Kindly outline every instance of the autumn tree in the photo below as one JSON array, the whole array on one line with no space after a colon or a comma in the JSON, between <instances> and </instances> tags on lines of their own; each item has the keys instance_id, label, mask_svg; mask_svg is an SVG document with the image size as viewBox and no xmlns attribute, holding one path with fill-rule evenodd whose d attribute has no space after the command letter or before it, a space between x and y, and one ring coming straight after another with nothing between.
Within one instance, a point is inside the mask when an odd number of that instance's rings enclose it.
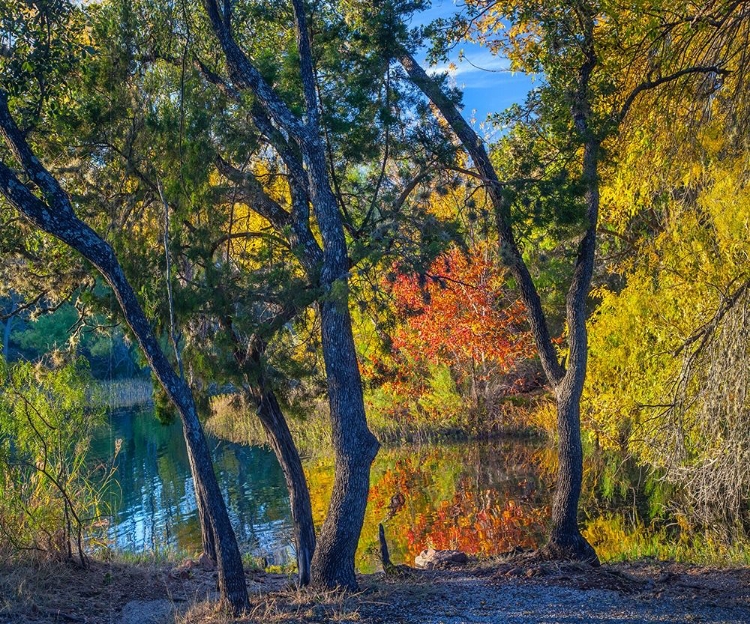
<instances>
[{"instance_id":1,"label":"autumn tree","mask_svg":"<svg viewBox=\"0 0 750 624\"><path fill-rule=\"evenodd\" d=\"M636 99L665 85L726 74L720 54L707 63L705 57L673 55L667 44L658 76L648 70L649 55L635 46L626 56L620 52L623 39L638 32L650 41L669 41L661 26L670 21L659 6L654 11L664 19L638 21L635 28L621 24L619 10L636 20L635 12L594 2L558 3L540 2L472 2L463 14L448 24L447 35L438 37L438 50L459 33L475 32L484 43L508 51L515 69L543 75L543 85L532 93L526 107L519 108L515 126L521 131L527 126L540 141L554 140L556 155L574 163L558 181L575 180L571 195L578 198L580 233L566 300L567 349L564 358L560 358L551 339L547 316L523 255L521 241L516 229L524 195L492 160L479 136L463 118L455 99L421 68L406 46L397 58L412 80L434 104L469 155L494 207L501 257L518 284L543 368L554 392L558 409L559 459L558 483L554 499L550 540L544 552L550 556L571 556L596 563L596 554L580 533L576 521L582 474L582 453L580 427L580 401L586 375L588 296L594 271L604 141L614 136ZM513 172L542 181L555 169L531 162ZM620 72L613 72L612 63L619 65ZM630 66L636 69L632 75L624 70ZM690 18L685 14L681 21L686 25Z\"/></svg>"},{"instance_id":2,"label":"autumn tree","mask_svg":"<svg viewBox=\"0 0 750 624\"><path fill-rule=\"evenodd\" d=\"M600 301L592 321L591 382L584 398L589 409L585 424L605 446L631 452L677 489L671 505L685 520L683 528L705 531L725 544L747 535L749 503L747 496L747 345L748 273L748 224L740 215L747 214L747 44L746 3L711 2L699 7L674 4L655 20L660 32L670 33L668 41L658 36L634 39L632 46L650 49L651 82L678 71L686 57L718 71L700 74L688 83L666 83L634 100L612 152L612 163L603 179L606 276L596 294Z\"/></svg>"},{"instance_id":3,"label":"autumn tree","mask_svg":"<svg viewBox=\"0 0 750 624\"><path fill-rule=\"evenodd\" d=\"M493 389L521 363L530 356L531 339L526 330L522 306L508 287L505 273L494 257L489 243L478 243L464 251L455 247L438 257L423 277L424 283L420 284L420 277L407 274L397 275L390 289L394 299L395 313L403 320L393 333L392 346L395 353L409 362L421 363L420 374L425 375L424 364L446 363L456 381L470 398L472 408L479 418L502 393Z\"/></svg>"}]
</instances>

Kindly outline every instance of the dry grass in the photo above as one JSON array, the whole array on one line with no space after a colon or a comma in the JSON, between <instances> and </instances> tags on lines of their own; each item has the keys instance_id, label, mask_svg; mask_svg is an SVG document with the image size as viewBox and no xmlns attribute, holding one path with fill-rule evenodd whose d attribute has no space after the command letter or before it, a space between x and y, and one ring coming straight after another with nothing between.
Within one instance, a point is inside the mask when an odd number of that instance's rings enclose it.
<instances>
[{"instance_id":1,"label":"dry grass","mask_svg":"<svg viewBox=\"0 0 750 624\"><path fill-rule=\"evenodd\" d=\"M131 408L149 404L153 401L153 387L151 381L146 379L133 378L129 379L106 381L99 381L88 390L88 399L91 404L98 407L103 407L112 410Z\"/></svg>"},{"instance_id":2,"label":"dry grass","mask_svg":"<svg viewBox=\"0 0 750 624\"><path fill-rule=\"evenodd\" d=\"M210 397L211 415L205 423L206 430L215 436L236 443L254 445L268 445L268 438L259 420L255 414L256 408L248 403L240 394L223 394ZM331 432L326 402L319 401L310 406L309 414L303 419L287 415L287 422L298 449L302 454L310 456L330 447Z\"/></svg>"},{"instance_id":3,"label":"dry grass","mask_svg":"<svg viewBox=\"0 0 750 624\"><path fill-rule=\"evenodd\" d=\"M79 621L94 624L109 624L126 603L133 600L147 601L165 599L172 601L176 606L190 604L214 595L216 582L209 573L197 572L188 579L176 579L169 576L172 564L142 563L137 565L115 561L91 560L88 568L83 568L73 563L55 562L43 557L29 557L23 560L4 560L0 562L0 623L32 622L42 624Z\"/></svg>"},{"instance_id":4,"label":"dry grass","mask_svg":"<svg viewBox=\"0 0 750 624\"><path fill-rule=\"evenodd\" d=\"M121 563L93 561L89 569L40 561L10 565L0 561L0 620L1 624L80 622L91 624L111 624L129 601L171 600L176 613L175 624L297 624L319 622L342 624L389 624L412 621L414 615L421 621L441 621L447 616L497 616L499 622L509 607L503 588L511 585L515 594L512 608L523 608L529 617L522 621L535 622L550 614L536 603L547 592L560 596L559 587L572 592L564 595L580 609L589 609L586 589L612 589L612 595L597 615L609 620L621 615L627 598L627 607L650 616L689 604L691 608L712 607L711 618L727 615L723 621L750 621L746 617L750 612L750 568L722 569L651 560L593 568L575 563L539 562L525 554L458 569L425 571L408 578L390 578L381 574L360 576L359 581L363 591L358 594L290 588L287 576L247 571L251 611L234 619L217 601L215 572L197 570L186 579L175 578L169 565L129 565ZM740 611L716 611L716 605ZM663 621L680 622L679 614ZM564 618L570 615L566 610L558 615Z\"/></svg>"},{"instance_id":5,"label":"dry grass","mask_svg":"<svg viewBox=\"0 0 750 624\"><path fill-rule=\"evenodd\" d=\"M252 596L250 611L239 618L234 618L220 605L214 602L202 602L194 605L188 610L176 618L176 624L249 624L254 623L285 624L315 622L355 623L361 620L358 605L361 594L353 594L340 591L322 591L307 589L290 589Z\"/></svg>"}]
</instances>

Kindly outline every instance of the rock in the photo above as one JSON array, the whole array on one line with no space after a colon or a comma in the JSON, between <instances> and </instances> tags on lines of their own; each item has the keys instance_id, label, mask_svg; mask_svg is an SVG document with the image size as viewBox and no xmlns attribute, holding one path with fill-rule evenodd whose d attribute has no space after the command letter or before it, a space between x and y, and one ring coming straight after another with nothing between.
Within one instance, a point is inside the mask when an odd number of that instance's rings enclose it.
<instances>
[{"instance_id":1,"label":"rock","mask_svg":"<svg viewBox=\"0 0 750 624\"><path fill-rule=\"evenodd\" d=\"M133 600L124 605L116 624L170 624L174 621L173 614L173 605L169 600L163 599L148 601Z\"/></svg>"},{"instance_id":2,"label":"rock","mask_svg":"<svg viewBox=\"0 0 750 624\"><path fill-rule=\"evenodd\" d=\"M423 569L431 569L464 564L468 562L468 556L463 552L455 550L436 550L431 548L422 551L415 559L415 567Z\"/></svg>"},{"instance_id":3,"label":"rock","mask_svg":"<svg viewBox=\"0 0 750 624\"><path fill-rule=\"evenodd\" d=\"M192 575L193 562L189 560L189 561L182 565L174 568L170 570L169 574L170 578L178 580L185 580L191 577Z\"/></svg>"},{"instance_id":4,"label":"rock","mask_svg":"<svg viewBox=\"0 0 750 624\"><path fill-rule=\"evenodd\" d=\"M206 553L202 553L197 562L201 569L205 571L212 571L215 569L215 565L211 558Z\"/></svg>"},{"instance_id":5,"label":"rock","mask_svg":"<svg viewBox=\"0 0 750 624\"><path fill-rule=\"evenodd\" d=\"M174 579L182 580L190 578L193 576L193 570L199 570L207 572L215 570L215 564L207 554L203 553L197 560L188 559L181 565L172 569L169 573L169 576Z\"/></svg>"}]
</instances>

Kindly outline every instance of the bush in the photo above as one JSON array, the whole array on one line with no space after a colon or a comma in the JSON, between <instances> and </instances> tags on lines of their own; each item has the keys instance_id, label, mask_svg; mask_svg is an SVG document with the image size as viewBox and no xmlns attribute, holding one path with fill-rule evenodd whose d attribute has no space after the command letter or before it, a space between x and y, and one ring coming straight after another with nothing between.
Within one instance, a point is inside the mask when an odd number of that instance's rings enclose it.
<instances>
[{"instance_id":1,"label":"bush","mask_svg":"<svg viewBox=\"0 0 750 624\"><path fill-rule=\"evenodd\" d=\"M106 526L103 499L104 490L113 473L112 466L94 465L88 456L92 434L104 421L104 411L86 408L86 390L92 379L84 359L52 369L41 364L21 363L9 365L0 357L0 377L4 381L0 393L0 548L4 554L16 555L24 551L34 551L59 559L77 558L85 565L85 540L92 538L96 529Z\"/></svg>"}]
</instances>

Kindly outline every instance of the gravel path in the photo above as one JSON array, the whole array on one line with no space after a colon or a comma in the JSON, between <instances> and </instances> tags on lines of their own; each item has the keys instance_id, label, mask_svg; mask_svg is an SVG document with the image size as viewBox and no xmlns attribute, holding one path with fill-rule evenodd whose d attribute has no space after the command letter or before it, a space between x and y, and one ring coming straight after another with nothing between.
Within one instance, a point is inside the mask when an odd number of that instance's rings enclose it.
<instances>
[{"instance_id":1,"label":"gravel path","mask_svg":"<svg viewBox=\"0 0 750 624\"><path fill-rule=\"evenodd\" d=\"M504 623L511 624L565 624L577 622L604 623L644 623L659 622L680 623L693 622L750 624L750 607L743 605L721 605L709 598L685 596L681 597L645 595L628 596L616 591L596 589L587 590L511 580L501 583L473 577L454 576L434 577L423 582L400 585L395 582L387 584L361 599L359 612L363 622L375 624L443 624Z\"/></svg>"}]
</instances>

